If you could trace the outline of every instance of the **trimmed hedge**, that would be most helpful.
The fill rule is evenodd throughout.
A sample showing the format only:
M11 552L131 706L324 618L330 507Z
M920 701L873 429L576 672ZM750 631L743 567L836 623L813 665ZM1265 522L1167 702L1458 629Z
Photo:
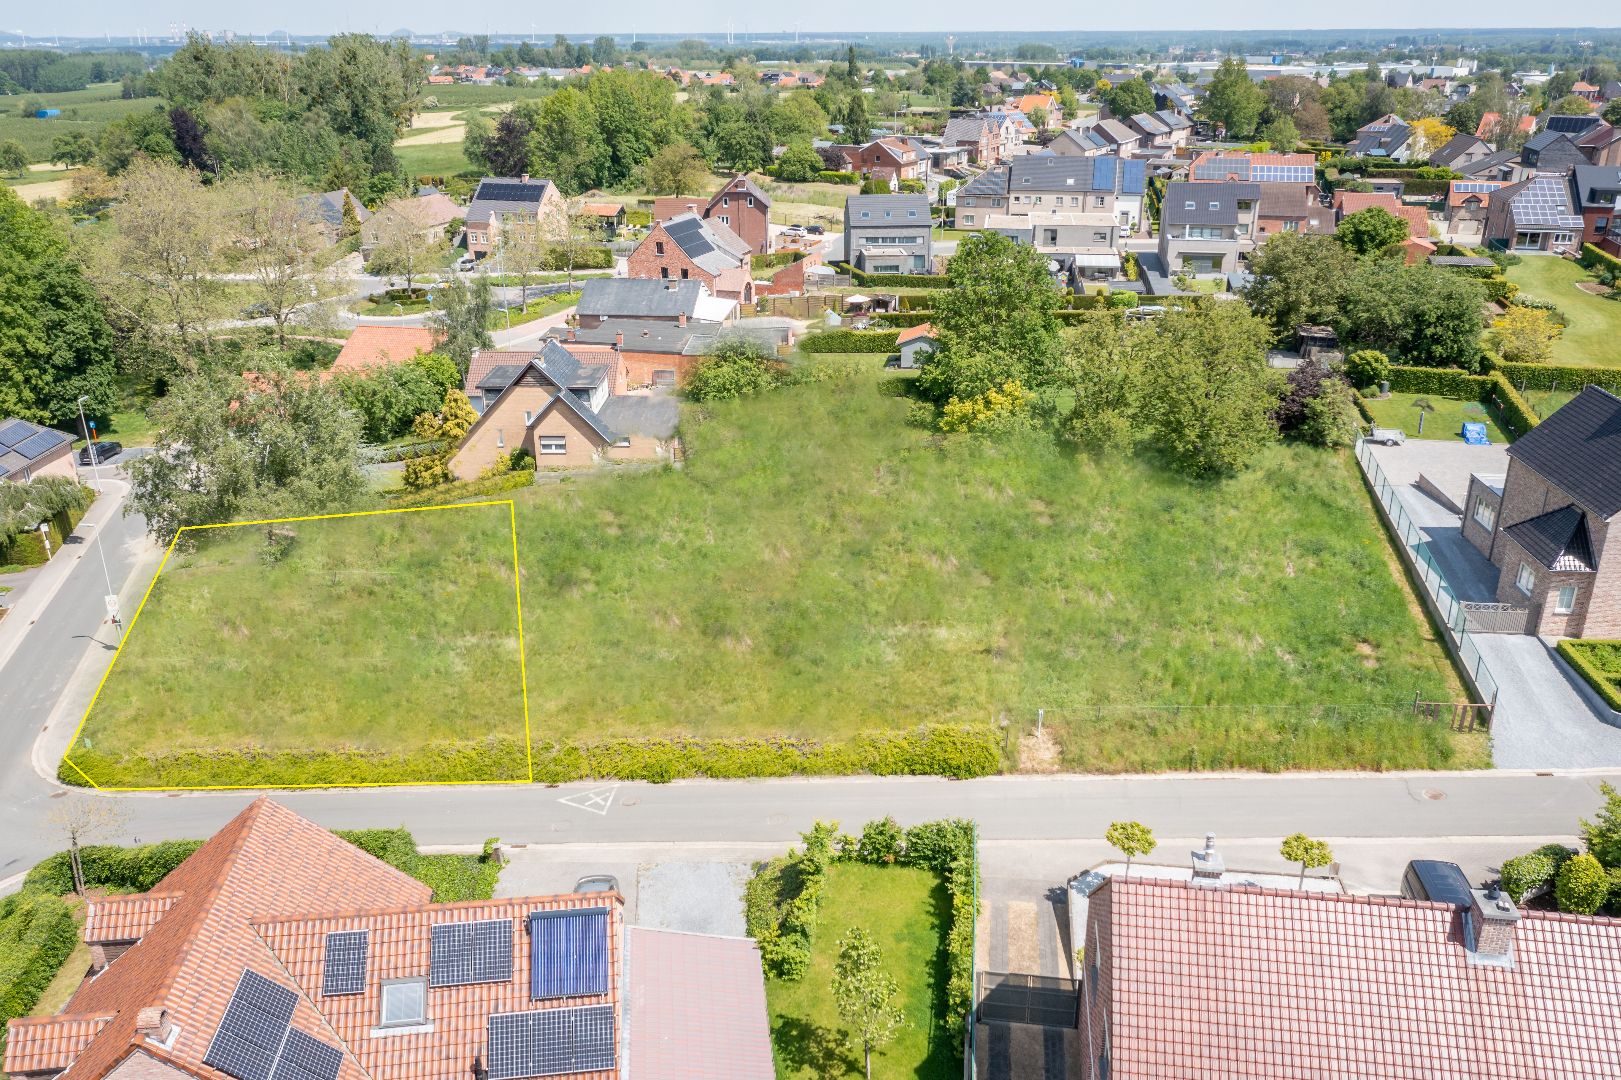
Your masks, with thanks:
M1557 651L1600 695L1613 710L1621 711L1621 640L1567 639L1557 642Z
M525 469L470 481L459 481L420 491L390 496L389 501L392 508L411 508L453 503L525 488L534 484L536 477L534 470Z
M573 270L610 269L614 267L615 262L612 250L606 247L589 247L575 252ZM565 271L570 269L566 250L554 250L546 253L541 263L540 269L550 271Z
M1471 375L1457 369L1417 367L1393 365L1390 370L1390 384L1393 391L1404 393L1425 394L1490 404L1497 407L1499 424L1515 437L1523 436L1541 421L1523 397L1499 370L1482 376ZM1513 365L1518 368L1531 365Z
M864 287L913 287L929 289L943 289L949 287L949 283L945 275L914 274L874 274L859 270L846 263L834 264L834 269L841 273L849 274L856 285Z
M0 566L17 566L28 567L42 565L48 561L42 536L34 529L16 536L11 542L0 544ZM48 518L51 553L60 551L67 536L71 534L88 510L88 504L83 508L64 510Z
M1487 378L1487 399L1499 409L1501 425L1508 427L1515 438L1525 434L1541 422L1535 411L1501 372L1493 371Z
M185 840L130 847L99 845L80 847L80 863L87 888L117 893L150 891L202 844L200 840ZM53 895L63 895L75 891L69 853L62 850L43 860L29 871L22 886L22 893L41 892Z
M29 1013L75 947L78 935L76 918L71 904L56 896L19 894L0 899L0 1025ZM0 1049L4 1044L4 1027L0 1026Z
M1591 244L1583 243L1581 251L1580 264L1590 270L1607 269L1621 277L1621 259L1611 255Z
M430 886L434 903L447 903L491 899L501 870L500 861L487 855L438 854L426 855L420 853L412 834L404 828L361 830L335 830L336 835L393 867Z
M1548 844L1526 854L1504 860L1500 868L1500 878L1503 889L1508 893L1516 905L1522 904L1528 894L1550 886L1564 862L1576 853L1561 844Z
M1621 396L1621 369L1582 368L1538 363L1512 363L1494 360L1491 366L1504 375L1514 387L1530 390L1576 389L1589 383Z
M904 328L917 326L932 321L934 314L931 310L908 311L885 313L878 318L890 327Z
M836 329L805 334L799 341L799 349L807 354L824 353L888 353L898 350L898 331L862 331L843 329Z

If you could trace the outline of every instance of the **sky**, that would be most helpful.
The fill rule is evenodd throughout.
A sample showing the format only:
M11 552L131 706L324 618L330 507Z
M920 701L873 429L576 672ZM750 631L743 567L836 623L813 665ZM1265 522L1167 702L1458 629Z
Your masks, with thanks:
M38 36L165 35L172 23L200 29L320 34L350 30L384 34L405 27L422 34L454 29L469 33L533 34L547 40L553 34L725 32L731 19L736 33L793 31L797 15L805 32L845 36L866 32L981 30L1114 30L1174 28L1232 30L1344 28L1353 13L1357 27L1415 28L1466 11L1473 26L1495 27L1545 25L1553 10L1521 0L1480 0L1463 8L1442 9L1405 0L1364 0L1352 6L1298 3L1294 0L1231 0L1217 5L1204 0L1160 0L1136 4L1025 5L1006 13L1011 21L1000 25L979 0L824 0L812 5L785 2L759 7L708 0L622 0L612 5L520 4L446 5L440 0L392 0L388 3L347 3L340 0L282 0L267 4L240 5L208 0L79 0L59 5L3 0L0 4L0 29ZM1602 7L1585 9L1589 18L1604 18ZM780 17L759 17L775 10Z

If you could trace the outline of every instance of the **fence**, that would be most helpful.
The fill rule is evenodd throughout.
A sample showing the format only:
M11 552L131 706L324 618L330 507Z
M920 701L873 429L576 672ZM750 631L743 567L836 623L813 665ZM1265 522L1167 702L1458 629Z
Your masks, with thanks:
M1479 651L1469 625L1469 614L1465 604L1457 598L1426 546L1428 540L1405 512L1396 490L1376 461L1370 445L1360 436L1356 444L1356 456L1366 481L1375 495L1390 530L1400 543L1401 552L1423 587L1428 606L1445 631L1445 641L1479 702L1496 704L1499 685ZM1475 605L1476 609L1492 605ZM1482 612L1476 619L1487 617Z
M759 298L756 304L758 314L809 320L817 318L830 309L841 314L845 309L845 298L838 294L811 293L798 296L766 296Z
M978 826L976 821L972 827L972 886L974 930L974 938L971 948L971 981L976 991L971 1000L964 1033L964 1080L977 1080L978 1008L979 995L977 991L979 978L977 937L980 909L978 842Z

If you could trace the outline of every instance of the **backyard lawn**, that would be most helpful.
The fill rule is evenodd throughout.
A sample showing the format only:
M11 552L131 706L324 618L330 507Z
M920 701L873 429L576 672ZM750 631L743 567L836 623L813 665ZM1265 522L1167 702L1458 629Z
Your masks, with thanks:
M1502 445L1508 441L1486 407L1480 403L1427 395L1392 392L1388 398L1363 398L1378 427L1402 429L1409 438L1461 441L1463 422L1485 422L1488 437L1493 444ZM1422 400L1435 407L1423 419L1424 431L1419 433L1420 411L1415 404Z
M1525 256L1518 265L1507 268L1506 277L1521 287L1522 294L1553 302L1568 320L1568 325L1554 346L1552 361L1558 364L1591 367L1621 367L1621 303L1584 292L1576 287L1577 283L1592 281L1591 275L1577 263L1554 256Z
M938 876L924 869L839 862L829 869L817 922L811 965L803 979L793 983L767 978L767 995L778 1080L862 1077L862 1049L847 1042L830 987L840 940L851 927L860 926L868 932L881 952L884 970L895 977L901 989L895 1000L907 1019L894 1042L873 1055L874 1080L950 1080L961 1075L961 1065L942 1027L941 1009L947 974L944 941L949 924L949 896Z

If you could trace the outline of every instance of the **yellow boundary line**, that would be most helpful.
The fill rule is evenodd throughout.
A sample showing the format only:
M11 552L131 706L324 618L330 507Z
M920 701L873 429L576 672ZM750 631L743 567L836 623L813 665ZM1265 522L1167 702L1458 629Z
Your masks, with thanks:
M434 511L507 506L512 547L522 703L528 776L528 783L533 783L534 775L527 684L515 502L508 499L450 504L183 526L176 532L124 633L117 649L78 725L62 760L98 791L118 792L276 790L450 786L507 785L527 782L520 780L464 780L240 785L112 786L101 786L71 759L71 751L78 743L90 716L182 534L190 530L205 530Z

